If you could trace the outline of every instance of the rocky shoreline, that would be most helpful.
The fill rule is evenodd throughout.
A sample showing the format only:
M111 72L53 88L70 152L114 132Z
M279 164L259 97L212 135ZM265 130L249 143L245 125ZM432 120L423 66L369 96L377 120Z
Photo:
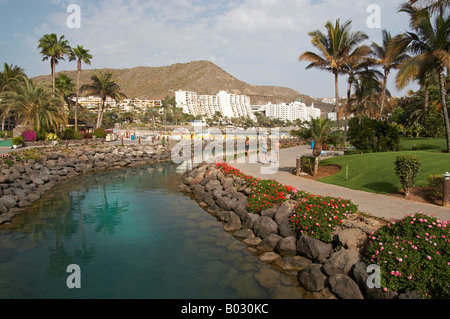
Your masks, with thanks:
M315 299L415 299L420 297L417 292L412 292L400 294L396 292L385 292L380 288L369 288L366 282L370 274L367 270L368 265L362 260L369 240L369 235L383 225L381 221L365 216L355 216L344 221L343 227L339 227L333 234L333 239L332 243L326 243L306 235L299 235L291 228L290 221L295 202L288 199L280 205L261 211L260 215L247 212L248 197L252 191L246 185L244 181L237 177L226 176L212 164L201 163L182 176L179 186L183 192L191 195L206 211L214 216L223 223L223 229L247 245L248 249L258 256L261 262L271 264L273 268L295 278L303 288L307 290L305 297Z
M169 146L143 144L139 145L108 145L96 144L91 145L76 146L67 148L59 147L42 148L34 151L40 158L22 160L8 168L3 167L0 173L0 224L10 222L12 218L28 207L35 201L39 199L47 192L57 185L58 181L91 172L140 165L151 164L170 160L171 151Z

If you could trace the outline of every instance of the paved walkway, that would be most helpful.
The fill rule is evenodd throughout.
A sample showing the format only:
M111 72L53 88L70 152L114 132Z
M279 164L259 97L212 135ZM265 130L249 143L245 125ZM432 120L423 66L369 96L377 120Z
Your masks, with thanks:
M273 174L263 174L262 169L270 164L250 163L237 163L229 162L232 166L239 169L246 174L264 179L275 179L280 182L317 195L327 195L349 199L359 206L360 211L365 212L377 217L381 217L387 219L399 219L407 215L421 211L444 220L450 220L450 208L398 198L386 195L349 189L344 187L328 184L312 180L292 174L292 172L295 168L297 155L311 154L311 147L306 145L287 149L280 150L279 169Z

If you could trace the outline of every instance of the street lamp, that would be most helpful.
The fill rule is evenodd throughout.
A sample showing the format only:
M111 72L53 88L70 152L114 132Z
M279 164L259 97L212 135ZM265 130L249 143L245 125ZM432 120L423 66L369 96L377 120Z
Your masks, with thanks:
M442 205L445 206L450 206L450 200L449 202L450 194L450 174L449 172L445 172L447 173L443 174L444 178L443 184L442 195Z

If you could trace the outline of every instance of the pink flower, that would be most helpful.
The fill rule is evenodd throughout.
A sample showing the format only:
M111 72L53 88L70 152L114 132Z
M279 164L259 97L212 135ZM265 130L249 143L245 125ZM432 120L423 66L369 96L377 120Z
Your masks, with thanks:
M427 259L430 260L432 259L431 256L427 256Z

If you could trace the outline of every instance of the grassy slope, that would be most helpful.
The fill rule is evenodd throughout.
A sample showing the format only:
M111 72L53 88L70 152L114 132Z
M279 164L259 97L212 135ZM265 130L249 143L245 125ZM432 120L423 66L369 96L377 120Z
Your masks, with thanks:
M402 151L398 152L375 153L369 154L344 156L326 159L321 162L321 165L337 165L341 167L341 171L335 175L320 179L320 181L359 190L380 193L392 193L401 190L400 182L394 172L394 160L397 155L408 154L417 156L422 159L422 170L416 181L416 186L427 186L428 176L431 174L442 174L450 170L450 154L440 153L440 150L445 148L445 140L439 139L418 139L414 140L406 140L402 141ZM420 145L428 145L427 150L415 151L410 151L413 144ZM346 181L346 168L348 164L348 178Z

